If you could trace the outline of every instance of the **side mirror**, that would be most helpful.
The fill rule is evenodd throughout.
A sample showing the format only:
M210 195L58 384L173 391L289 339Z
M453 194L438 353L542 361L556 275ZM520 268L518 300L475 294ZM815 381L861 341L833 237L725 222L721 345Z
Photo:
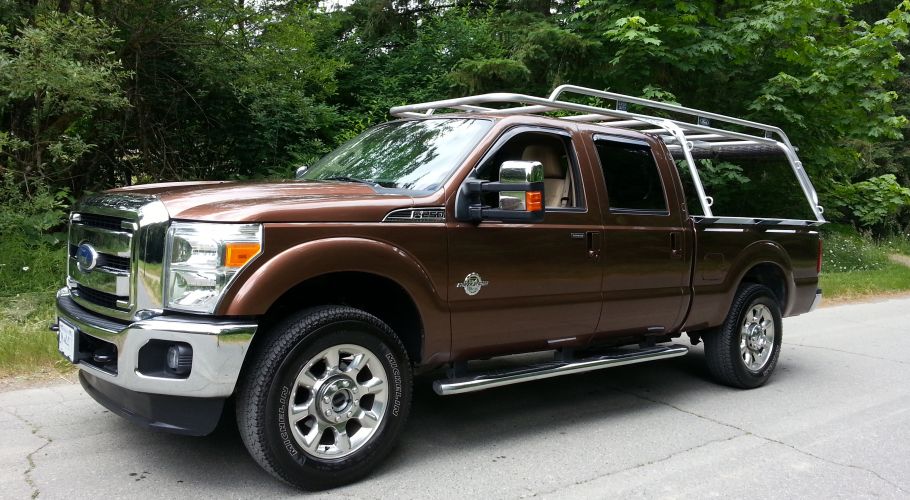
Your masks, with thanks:
M462 221L479 222L483 220L538 222L543 220L544 212L544 177L542 163L535 161L506 161L501 164L499 182L490 182L477 179L467 179L462 185L456 200L456 220ZM484 204L484 193L494 193L498 193L498 206L494 208Z
M503 185L515 185L520 188L539 182L543 183L544 177L542 163L535 161L505 161L500 168L500 178L499 183ZM499 196L499 210L538 212L543 211L543 188L539 190L532 190L500 191Z
M306 172L308 171L309 167L307 166L301 166L296 169L295 177L296 181L302 179Z

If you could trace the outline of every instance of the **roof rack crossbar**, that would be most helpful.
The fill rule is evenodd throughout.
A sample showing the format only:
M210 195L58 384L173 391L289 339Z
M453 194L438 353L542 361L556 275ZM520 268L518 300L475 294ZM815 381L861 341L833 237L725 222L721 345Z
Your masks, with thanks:
M493 93L393 107L390 112L393 116L404 117L416 117L415 112L423 112L422 115L431 114L442 109L454 109L487 114L511 115L516 114L536 114L557 111L570 111L584 114L559 117L566 120L611 122L611 126L627 126L624 121L621 125L615 121L625 119L633 123L648 122L669 120L687 132L714 133L732 138L777 142L771 137L766 137L766 132L778 135L787 146L792 147L786 134L777 127L686 107L571 85L563 85L554 90L549 99L515 93ZM762 134L753 134L722 129L712 126L632 112L624 110L556 100L562 93L574 93L634 104L650 108L707 118L717 123L726 123L761 130ZM493 108L477 105L494 103L514 105L504 108ZM600 121L592 115L604 116ZM475 109L469 109L465 106L475 106Z
M702 110L616 93L587 88L568 84L557 87L550 95L549 99L556 102L562 94L572 93L643 106L649 108L684 114L696 117L696 124L700 125L707 120L708 125L713 121L730 124L761 130L761 136L769 139L768 134L777 134L785 144L792 147L788 137L779 127Z

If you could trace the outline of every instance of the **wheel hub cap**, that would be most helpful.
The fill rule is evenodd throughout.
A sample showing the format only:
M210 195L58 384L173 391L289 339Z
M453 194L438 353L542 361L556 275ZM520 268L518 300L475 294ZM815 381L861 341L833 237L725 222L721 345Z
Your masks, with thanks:
M762 304L754 304L751 308L747 309L745 315L741 331L740 347L741 357L747 369L756 373L764 368L769 361L773 350L775 335L774 319L769 308Z
M356 405L356 400L351 389L356 386L356 381L347 376L341 375L334 379L322 384L320 389L318 390L315 402L317 406L317 412L323 419L333 423L341 421L345 421L351 416L347 414L352 411Z
M328 348L314 356L303 364L297 375L287 406L287 417L294 439L307 455L319 458L339 458L352 454L374 437L387 413L389 390L388 376L379 357L365 347L349 344L343 344Z
M749 326L749 345L750 349L755 350L761 350L766 344L763 330L759 323L754 323Z

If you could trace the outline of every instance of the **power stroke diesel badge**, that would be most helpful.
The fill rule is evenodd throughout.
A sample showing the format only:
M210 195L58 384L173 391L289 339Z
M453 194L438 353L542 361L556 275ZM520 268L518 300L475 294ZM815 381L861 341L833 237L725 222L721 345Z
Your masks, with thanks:
M466 276L463 282L456 284L456 287L463 288L467 295L472 296L480 292L481 288L489 284L489 282L483 280L478 273L472 272Z

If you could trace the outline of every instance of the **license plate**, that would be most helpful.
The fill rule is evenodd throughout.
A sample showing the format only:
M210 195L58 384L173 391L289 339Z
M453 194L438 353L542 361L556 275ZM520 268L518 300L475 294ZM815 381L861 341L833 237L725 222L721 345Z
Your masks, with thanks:
M58 348L62 355L72 362L76 362L77 352L77 329L63 321L58 319Z

